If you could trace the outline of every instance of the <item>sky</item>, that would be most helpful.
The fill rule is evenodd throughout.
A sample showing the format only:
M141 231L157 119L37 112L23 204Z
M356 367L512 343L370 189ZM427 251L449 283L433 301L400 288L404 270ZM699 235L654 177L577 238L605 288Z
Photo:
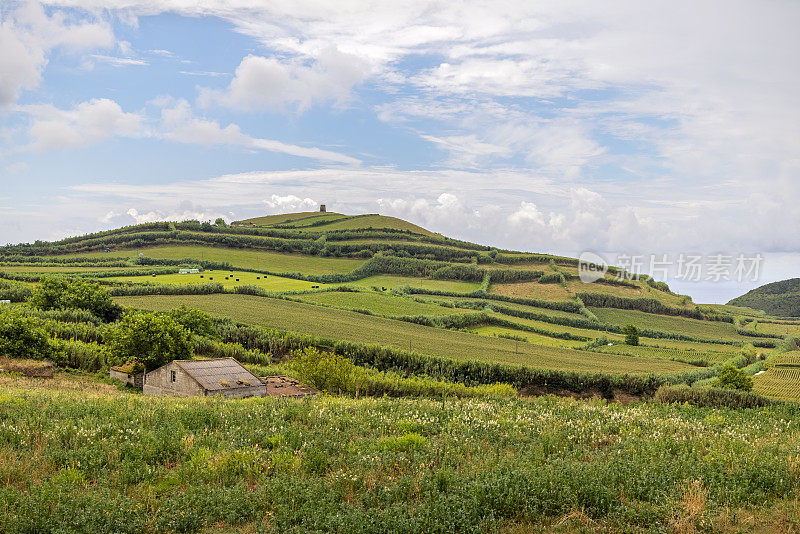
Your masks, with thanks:
M758 275L741 281L666 277L671 286L704 302L723 302L763 283L800 275L800 4L796 1L458 1L354 2L230 0L58 0L39 3L0 0L0 244L48 240L148 221L223 218L229 221L267 214L314 210L323 202L331 212L395 215L452 237L514 249L576 256L590 250L615 263L620 255L677 258L682 254L764 257Z

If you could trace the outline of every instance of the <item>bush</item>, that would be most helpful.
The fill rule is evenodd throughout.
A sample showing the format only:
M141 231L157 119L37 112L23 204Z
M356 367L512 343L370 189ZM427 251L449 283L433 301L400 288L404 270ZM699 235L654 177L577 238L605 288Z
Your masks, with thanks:
M113 321L119 318L122 310L120 306L114 304L108 291L97 283L84 280L52 277L42 277L39 285L34 291L30 299L30 305L45 310L77 308L88 310L106 321Z
M174 309L169 312L169 316L189 331L199 336L212 337L217 337L218 335L211 317L209 314L200 310L186 307L184 304L178 308Z
M717 377L717 385L726 389L733 389L745 391L751 391L753 387L753 379L742 370L737 368L731 364L725 364Z
M53 353L53 347L45 330L36 319L24 316L14 311L0 312L0 355L4 354L14 358L19 358L40 360L50 358Z
M109 348L114 359L112 363L137 362L143 364L148 371L152 370L176 359L190 359L193 354L193 347L189 331L169 315L140 312L132 312L125 315L121 322L107 334Z
M632 325L628 325L623 328L622 332L625 336L625 342L627 345L638 346L639 344L639 332L636 326Z
M781 403L750 392L730 389L707 387L672 386L666 385L661 387L655 392L654 400L663 403L686 403L697 406L703 407L740 409L745 408L755 408L779 404Z
M299 379L324 392L343 393L351 389L354 369L353 363L342 355L333 353L321 352L313 347L308 347L294 352L294 358L290 364L290 368L297 374Z

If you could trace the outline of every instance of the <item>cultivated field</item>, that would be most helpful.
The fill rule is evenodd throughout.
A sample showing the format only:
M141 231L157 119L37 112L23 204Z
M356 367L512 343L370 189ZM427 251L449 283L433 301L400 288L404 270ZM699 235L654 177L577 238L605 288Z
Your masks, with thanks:
M682 363L624 356L601 355L589 352L535 345L530 343L516 343L512 340L434 328L346 311L269 298L224 294L220 295L202 295L121 297L114 300L125 306L160 311L170 310L183 304L206 311L214 315L229 317L239 322L304 333L330 339L379 344L447 358L522 365L540 368L641 374L646 373L672 373L695 369Z

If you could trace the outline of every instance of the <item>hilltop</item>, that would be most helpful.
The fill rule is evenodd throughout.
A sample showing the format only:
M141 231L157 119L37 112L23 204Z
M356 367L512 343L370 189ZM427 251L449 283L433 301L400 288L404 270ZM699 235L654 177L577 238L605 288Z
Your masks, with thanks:
M763 285L739 297L732 299L728 305L743 306L763 311L768 314L785 317L800 317L800 278L794 278Z

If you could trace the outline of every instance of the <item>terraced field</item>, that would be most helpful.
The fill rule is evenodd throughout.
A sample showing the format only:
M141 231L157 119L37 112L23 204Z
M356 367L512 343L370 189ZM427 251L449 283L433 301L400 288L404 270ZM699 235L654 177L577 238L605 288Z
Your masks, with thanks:
M625 310L605 308L589 308L602 322L623 326L631 323L641 329L648 329L685 335L705 339L711 339L727 341L752 342L755 338L738 334L733 324L716 321L699 320L682 317L677 317L647 313L634 310Z
M585 344L585 342L569 340L562 340L525 331L502 327L494 326L481 326L470 330L478 334L491 337L513 336L526 339L528 343L531 343L544 346L574 348Z
M466 302L483 306L489 306L494 308L501 307L529 313L543 314L552 317L570 319L585 319L584 315L564 311L538 307L497 300L486 299L465 297L456 297L432 295L415 295L414 297L421 300L435 302L446 302L451 303L462 302Z
M449 308L433 304L415 302L409 298L389 295L372 292L346 292L333 291L329 292L312 293L296 296L301 300L309 303L358 310L367 310L377 315L395 316L436 315L449 315L455 313L473 311Z
M754 391L767 396L787 400L800 401L800 352L795 351L778 356L771 360L765 372L754 377Z
M677 348L661 347L642 345L634 346L623 344L616 344L611 346L599 347L594 351L611 354L624 354L634 356L655 358L688 362L697 362L704 361L711 365L721 363L729 359L733 354L729 352L717 351L705 351L689 350Z
M225 289L232 289L238 286L256 286L269 291L281 292L303 290L310 290L313 286L328 287L324 284L313 283L307 281L271 275L261 275L249 272L230 270L207 270L197 274L173 274L142 276L109 277L104 279L110 281L140 283L150 283L174 285L193 284L215 282L222 284Z
M456 331L439 329L351 312L289 301L241 295L208 295L121 297L114 299L122 305L159 311L170 310L183 304L240 322L315 335L324 338L385 345L460 360L472 360L530 366L538 368L639 374L652 373L671 373L694 369L687 364L626 356L606 355L555 347L546 347L529 343L516 343L512 340L482 336Z
M119 257L123 259L137 256L141 253L150 258L159 259L182 259L187 258L218 262L228 262L235 268L257 269L277 273L300 273L310 275L333 274L346 274L363 265L367 260L348 258L333 258L241 249L232 249L220 247L196 246L167 246L149 247L126 251L117 251L110 253L96 252L80 254L71 254L67 257L93 258L100 257Z
M478 289L480 285L476 283L450 280L436 280L425 278L394 275L375 275L352 282L349 282L345 285L356 285L368 288L376 287L380 288L385 287L389 289L406 286L443 291L448 291L464 293L469 293Z

